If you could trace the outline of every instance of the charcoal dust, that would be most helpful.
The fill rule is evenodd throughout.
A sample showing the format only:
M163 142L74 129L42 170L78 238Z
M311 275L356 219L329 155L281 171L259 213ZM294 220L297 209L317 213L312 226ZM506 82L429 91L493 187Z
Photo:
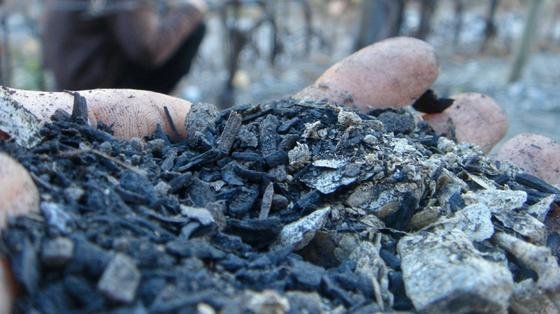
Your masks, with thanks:
M2 236L2 252L8 259L21 292L15 303L15 313L364 313L400 311L439 313L502 313L517 308L537 309L542 305L559 304L560 280L559 189L508 164L493 162L474 147L440 137L406 110L379 110L366 115L328 104L285 99L264 104L239 106L220 112L208 104L196 104L186 121L169 121L174 125L185 123L189 137L175 143L160 130L146 140L119 141L111 135L110 126L91 127L87 125L87 103L76 93L73 113L58 112L40 132L43 140L31 150L10 141L0 143L0 150L16 158L31 174L42 195L39 214L12 218ZM415 105L427 112L439 112L451 103L428 92Z

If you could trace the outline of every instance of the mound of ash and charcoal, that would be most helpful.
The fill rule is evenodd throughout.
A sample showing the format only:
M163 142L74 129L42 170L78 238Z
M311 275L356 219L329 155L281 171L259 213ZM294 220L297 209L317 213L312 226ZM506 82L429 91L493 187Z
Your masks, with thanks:
M146 140L115 140L108 127L90 128L79 115L57 112L41 132L43 139L38 146L27 150L9 141L0 147L29 170L41 193L40 213L11 219L3 235L3 247L22 291L14 306L20 313L366 313L400 311L439 313L556 313L560 305L560 272L556 257L560 250L559 221L560 190L507 164L494 163L475 148L440 137L406 111L382 110L365 115L327 104L284 99L272 103L237 107L219 113L210 105L196 105L185 123L190 137L181 143L171 143L161 131Z

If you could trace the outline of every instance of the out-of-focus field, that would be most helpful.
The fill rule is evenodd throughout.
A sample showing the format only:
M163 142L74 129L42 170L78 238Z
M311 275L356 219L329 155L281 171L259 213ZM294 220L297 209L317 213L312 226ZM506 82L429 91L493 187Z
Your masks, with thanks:
M512 84L507 82L512 63L513 53L519 41L524 24L528 1L503 0L496 16L497 34L484 53L480 53L486 8L485 1L468 1L464 15L464 25L458 41L454 44L453 26L455 22L452 0L440 0L433 23L433 31L427 40L434 45L440 59L441 74L434 87L438 94L446 96L465 91L483 92L495 98L505 109L511 122L506 139L519 132L535 132L560 140L560 133L556 131L556 123L560 118L560 90L556 84L560 79L560 23L553 18L560 7L557 1L546 1L539 17L539 28L530 59L520 80ZM286 11L276 12L279 40L282 47L273 66L269 62L271 28L265 24L256 30L250 37L251 44L241 51L239 69L233 79L235 103L260 102L291 94L306 86L332 64L352 51L359 13L359 1L322 1L311 1L313 16L313 35L310 42L310 53L306 55L305 19L300 5L295 1L281 8ZM226 63L227 42L224 38L224 26L219 14L212 10L207 17L208 33L192 71L181 83L175 94L193 101L217 102L221 94L228 74ZM36 37L38 29L28 28L26 19L16 14L6 20L10 31L10 57L12 64L11 86L35 89L52 87L48 75L41 75L40 45ZM402 35L413 34L419 22L419 6L414 2L407 7ZM241 11L238 22L241 27L248 28L261 17L262 11L249 8Z

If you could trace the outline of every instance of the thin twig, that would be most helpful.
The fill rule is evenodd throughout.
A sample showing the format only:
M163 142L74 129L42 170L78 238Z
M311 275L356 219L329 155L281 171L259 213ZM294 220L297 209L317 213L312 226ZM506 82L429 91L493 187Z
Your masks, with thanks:
M172 130L177 137L178 139L180 136L180 135L176 127L168 109L167 106L164 106L164 111L167 119L170 125Z
M377 303L379 306L381 311L384 311L384 306L383 299L382 299L380 286L377 279L373 275L371 278L374 291L374 295Z
M62 157L71 157L79 155L85 153L92 153L100 157L107 159L124 168L135 172L143 176L145 173L139 169L133 166L131 166L115 158L95 149L91 148L86 148L84 149L75 149L67 151L61 152L58 155Z

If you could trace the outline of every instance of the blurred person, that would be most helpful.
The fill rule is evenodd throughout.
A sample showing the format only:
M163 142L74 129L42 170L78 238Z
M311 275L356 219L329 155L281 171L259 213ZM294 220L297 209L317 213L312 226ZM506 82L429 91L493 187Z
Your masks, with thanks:
M205 0L45 0L43 45L45 66L53 72L58 90L74 90L100 88L128 88L148 90L167 94L173 90L181 78L188 73L205 34L204 14L206 10Z

